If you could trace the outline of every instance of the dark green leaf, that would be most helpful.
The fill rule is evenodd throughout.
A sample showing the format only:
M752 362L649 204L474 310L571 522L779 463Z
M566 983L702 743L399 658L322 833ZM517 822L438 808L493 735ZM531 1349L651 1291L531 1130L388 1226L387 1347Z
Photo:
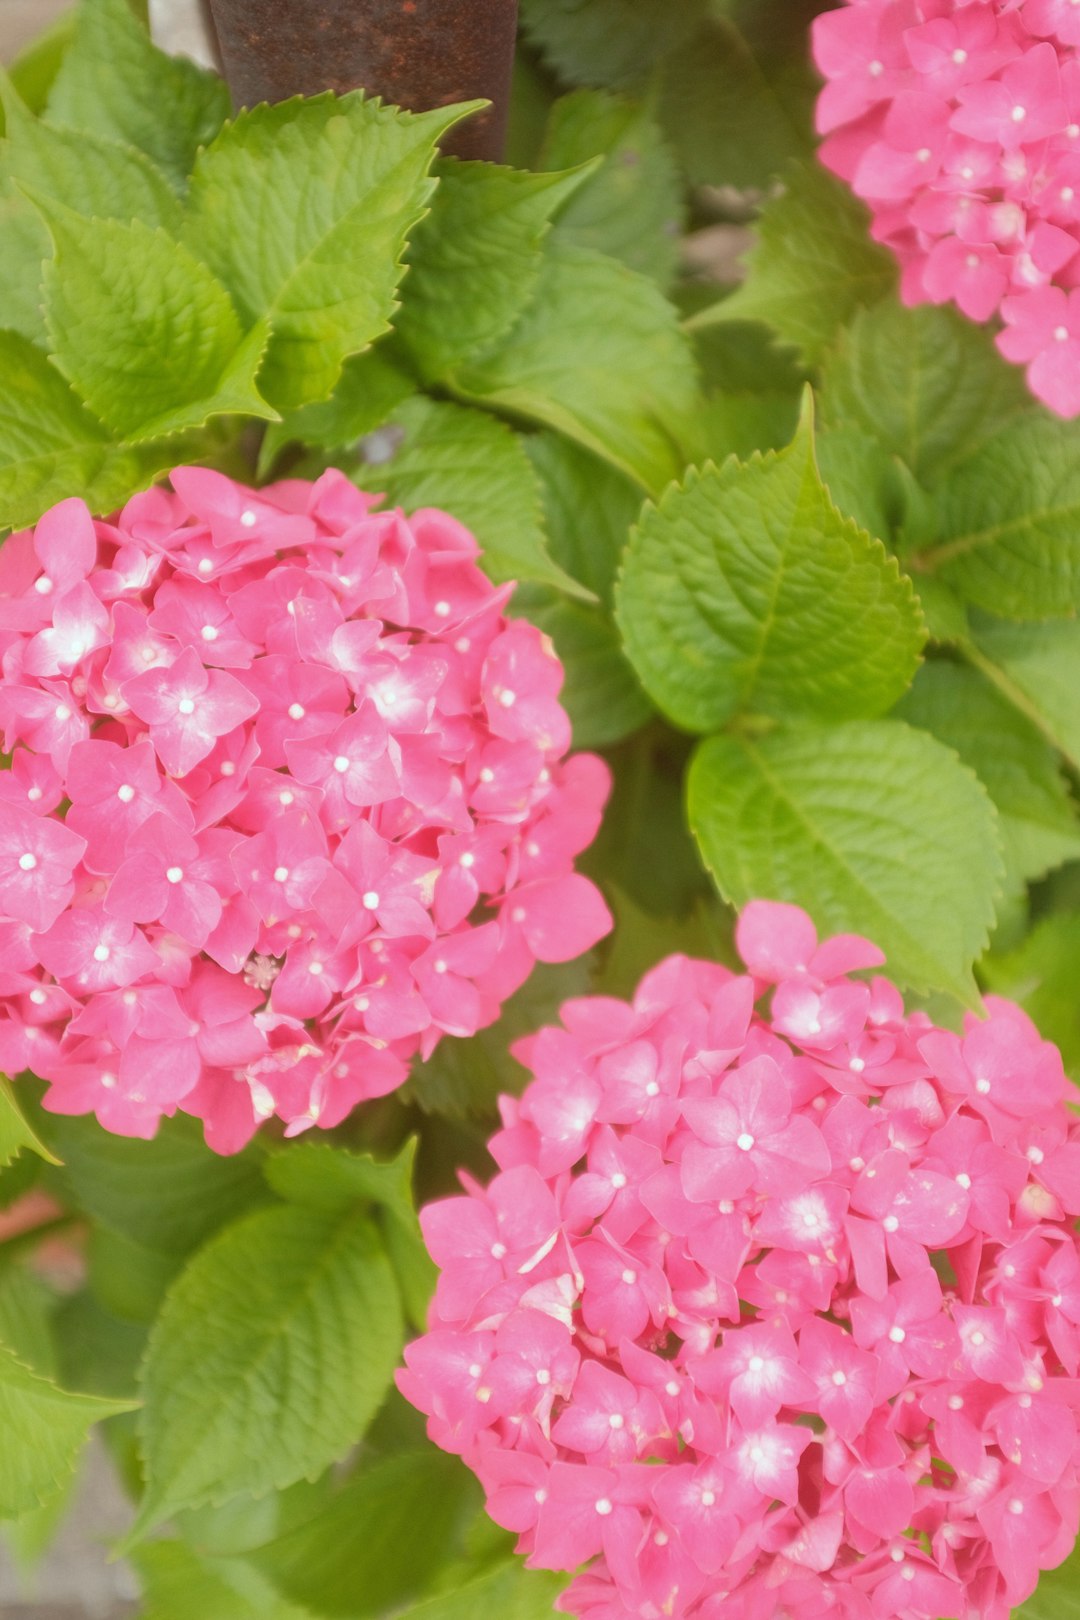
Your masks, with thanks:
M365 1467L350 1479L322 1511L253 1554L253 1563L285 1596L335 1620L362 1620L394 1611L424 1590L451 1552L465 1518L476 1511L478 1492L459 1459L430 1450L399 1454Z
M658 58L675 47L690 34L705 11L705 0L668 0L662 5L653 0L523 0L522 11L525 34L539 49L551 67L568 83L600 84L620 88L643 82L651 75Z
M989 990L1018 1002L1034 1020L1043 1036L1059 1046L1067 1069L1075 1079L1080 1077L1080 999L1077 995L1077 985L1080 980L1080 915L1074 912L1052 914L1040 920L1019 946L1005 954L990 953L980 965L980 975Z
M694 330L716 322L759 320L770 326L780 340L797 348L808 363L818 362L840 328L849 322L860 307L878 302L896 282L892 257L869 239L867 211L850 190L818 166L796 165L787 174L784 192L765 205L760 221L758 242L750 252L747 279L733 294L695 316L688 325Z
M221 1226L267 1196L262 1176L262 1151L257 1147L225 1159L206 1148L198 1123L183 1116L163 1122L153 1141L141 1141L104 1133L95 1120L42 1114L37 1123L49 1146L62 1158L64 1167L55 1180L81 1210L128 1239L166 1254L188 1255Z
M527 594L520 604L523 614L550 636L566 673L560 699L571 719L575 747L581 748L607 747L630 734L647 721L654 711L623 651L618 633L608 611L546 591Z
M278 453L289 443L297 442L329 451L355 446L359 440L382 425L396 408L416 392L418 384L390 337L364 353L346 360L332 398L288 414L281 422L268 424L260 456L260 471L268 471Z
M527 436L523 443L540 480L545 523L553 556L558 564L603 602L610 604L617 567L632 526L641 511L642 493L626 476L574 442L554 432L546 431Z
M453 380L455 390L478 403L551 426L612 463L654 494L682 470L684 459L679 443L689 433L697 400L694 367L688 346L678 329L674 310L650 281L608 258L552 237L546 243L544 265L533 302L503 344L481 360L461 370Z
M556 228L568 240L605 253L667 285L677 268L685 217L681 178L669 146L648 106L598 90L580 90L558 100L553 106L540 162L545 169L567 170L599 155L605 158L601 167L590 175L562 208Z
M969 644L968 653L991 682L1063 753L1075 770L1080 770L1080 706L1076 703L1080 685L1080 625L1073 619L1040 624L1010 624L979 616L972 630L973 646Z

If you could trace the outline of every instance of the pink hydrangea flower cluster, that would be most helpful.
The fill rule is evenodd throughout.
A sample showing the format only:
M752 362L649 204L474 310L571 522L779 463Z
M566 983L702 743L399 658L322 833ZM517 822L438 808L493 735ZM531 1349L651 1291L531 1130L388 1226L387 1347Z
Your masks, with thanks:
M979 323L999 312L1005 323L997 344L1008 360L1028 365L1028 383L1037 397L1064 417L1080 415L1080 5L1074 0L849 0L846 6L816 18L813 37L815 59L827 82L818 101L818 128L826 137L820 155L873 209L873 235L896 252L902 266L902 296L907 304L952 302Z
M535 1076L519 1101L504 1099L495 1179L421 1213L426 1242L441 1270L427 1334L409 1347L400 1388L427 1415L433 1441L463 1458L484 1484L490 1516L519 1537L531 1568L578 1570L561 1607L588 1620L817 1620L826 1613L856 1620L1002 1620L1072 1548L1080 1512L1080 1254L1073 1219L1080 1210L1080 1137L1059 1055L1016 1006L996 999L957 1036L911 1013L888 980L850 977L883 961L870 943L849 935L819 943L809 918L795 907L757 902L746 908L736 936L748 973L674 956L645 977L631 1005L603 997L567 1002L561 1028L544 1029L516 1049Z
M180 468L167 488L134 497L113 522L94 522L81 500L63 501L0 552L0 724L12 766L0 774L0 1070L32 1072L50 1084L45 1106L59 1113L93 1113L112 1132L148 1137L177 1107L202 1119L212 1147L233 1152L272 1114L296 1131L338 1123L355 1104L398 1087L414 1054L488 1024L538 960L563 961L590 947L611 925L600 894L572 865L595 834L608 788L607 768L593 755L563 760L571 730L558 698L563 668L536 628L503 616L511 587L496 589L479 570L474 538L443 511L381 512L339 472L251 491L208 469Z

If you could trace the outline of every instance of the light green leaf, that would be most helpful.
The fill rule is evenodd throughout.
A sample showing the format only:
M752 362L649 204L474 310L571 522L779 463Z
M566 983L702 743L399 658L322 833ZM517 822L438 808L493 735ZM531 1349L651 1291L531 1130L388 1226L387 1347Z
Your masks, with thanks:
M131 1241L166 1254L187 1256L221 1226L268 1197L262 1175L263 1150L258 1145L231 1157L218 1156L205 1146L198 1122L183 1116L163 1121L155 1138L146 1142L105 1133L93 1119L40 1114L37 1123L48 1144L63 1160L60 1182L77 1208Z
M16 194L0 196L0 322L5 330L16 332L44 345L45 339L41 286L43 264L50 250L48 234L41 220L26 197Z
M476 1487L458 1459L431 1449L400 1454L372 1463L351 1477L321 1511L251 1555L256 1568L285 1596L335 1620L362 1620L398 1610L425 1589L451 1554L464 1522L478 1508Z
M922 566L938 572L947 584L985 611L1016 619L1065 618L1080 609L1080 429L1040 411L1009 426L953 470L926 517L928 547L922 551Z
M104 427L83 408L57 369L31 341L13 332L0 332L0 526L17 527L34 522L49 506L77 490L95 513L106 514L137 490L146 487L157 473L174 463L181 451L176 442L127 448L111 443Z
M60 1162L50 1151L27 1120L20 1106L10 1082L0 1075L0 1168L9 1165L25 1147L55 1166Z
M588 596L550 557L541 523L538 483L521 440L506 424L470 407L417 396L394 411L390 426L380 432L380 460L358 476L367 488L384 492L388 501L411 512L427 505L446 509L473 532L482 549L481 565L495 582L516 580L546 583ZM384 435L391 457L382 460Z
M439 181L430 212L413 233L408 252L409 273L395 326L427 381L442 380L458 366L476 358L507 335L530 301L542 269L542 246L554 212L583 182L586 172L537 174L487 163L446 160L439 166Z
M1059 1046L1067 1070L1074 1078L1080 1078L1080 999L1077 995L1077 985L1080 980L1080 914L1073 911L1052 914L1041 919L1019 945L1007 953L990 952L980 964L980 975L989 990L1018 1002L1033 1020L1044 1037Z
M792 445L785 450L691 473L685 485L668 490L655 507L647 507L630 543L617 593L617 617L628 653L650 697L679 725L702 732L720 726L737 712L839 719L877 715L890 707L909 684L917 667L925 632L911 586L881 545L836 510L818 472L814 455L812 417L808 407Z
M335 391L328 400L303 407L268 426L260 453L260 473L265 475L284 446L296 442L330 451L354 445L362 438L382 425L394 410L418 390L418 382L390 336L366 352L346 360Z
M388 1388L402 1343L403 1324L394 1275L371 1222L357 1213L284 1206L256 1211L219 1233L191 1261L170 1292L150 1338L140 1378L145 1404L140 1424L148 1486L133 1535L140 1536L181 1507L192 1507L246 1492L256 1495L316 1476L359 1441Z
M641 489L618 470L565 437L549 430L526 436L524 445L540 481L545 523L553 556L558 564L602 601L610 604L617 567L632 526L641 512Z
M229 94L223 81L182 57L172 57L155 48L125 0L82 0L77 16L74 39L59 70L47 103L50 119L84 132L113 138L144 151L180 191L184 189L198 148L212 140L229 112Z
M674 310L650 281L610 259L552 237L546 243L543 269L533 302L502 345L455 376L453 389L474 402L551 426L615 465L654 494L682 470L684 459L677 441L688 434L697 401L695 372L689 348L679 331Z
M421 1330L426 1324L426 1313L437 1275L424 1244L416 1214L412 1188L416 1138L410 1139L393 1160L379 1162L370 1156L315 1142L292 1144L267 1160L265 1172L268 1183L285 1199L317 1209L343 1211L372 1205L410 1317Z
M1080 1553L1075 1553L1057 1569L1041 1574L1035 1594L1013 1614L1013 1620L1080 1620Z
M439 136L473 109L473 103L414 116L355 93L339 98L330 94L242 111L198 159L191 186L187 241L229 290L248 325L267 320L272 335L260 382L266 397L282 412L330 397L347 357L363 350L390 326L406 236L422 215L436 183L427 175Z
M12 83L30 110L36 114L43 112L57 74L74 35L75 11L65 9L54 22L32 38L13 61L9 70Z
M808 153L812 143L810 112L815 88L806 48L804 24L809 22L807 0L739 0L733 5L712 8L712 19L661 64L661 120L691 183L765 189L791 158Z
M1073 619L1040 624L1010 624L979 616L972 630L972 641L963 644L965 655L1065 756L1074 769L1080 769L1080 706L1076 703L1080 685L1080 625Z
M619 89L644 82L652 73L658 59L689 36L705 12L705 0L667 0L663 5L654 0L522 0L522 21L527 38L537 47L553 70L567 83L601 84Z
M143 1603L140 1620L307 1620L310 1611L302 1609L276 1594L270 1584L248 1565L237 1560L207 1559L179 1541L156 1541L135 1549L130 1556L142 1587Z
M527 1570L519 1558L504 1562L453 1592L440 1593L407 1610L399 1620L551 1620L556 1599L567 1583L567 1577L560 1573Z
M71 1475L91 1425L121 1412L132 1410L132 1403L67 1392L29 1370L6 1348L0 1344L0 1431L4 1438L0 1453L0 1518L15 1518L41 1505Z
M718 735L701 744L692 763L688 789L690 822L724 897L738 906L757 896L804 905L822 932L855 931L873 940L887 955L890 975L916 991L947 990L973 1005L977 1000L970 966L985 947L1002 872L996 814L984 788L955 754L927 734L890 720L782 729L758 738Z
M180 205L163 175L142 152L115 139L55 126L32 116L15 92L9 80L0 73L0 99L5 115L6 136L0 149L0 167L5 183L14 181L89 218L136 219L173 230L180 221Z
M919 480L930 486L1005 426L1036 408L1019 371L999 357L988 331L951 310L925 305L910 310L888 297L872 308L858 311L824 364L820 400L823 425L854 427L903 460Z
M138 222L89 221L37 195L35 199L54 239L55 257L44 266L47 327L56 364L93 411L118 434L134 444L204 424L211 416L237 413L272 419L276 413L259 394L254 382L267 341L266 327L256 327L245 336L227 292L198 259L162 230Z
M685 219L682 182L672 151L648 106L600 90L582 89L560 99L552 107L540 160L542 168L568 170L599 155L605 159L561 209L556 229L566 239L611 256L667 285L676 271Z
M16 1262L0 1267L0 1343L28 1368L42 1377L56 1379L58 1375L57 1351L51 1315L58 1301L56 1295L37 1273L25 1264Z
M975 670L944 662L934 662L921 669L914 685L896 710L900 718L930 732L953 749L979 776L999 811L1009 889L1044 875L1052 868L1080 856L1080 825L1054 749L1031 723Z
M703 328L715 322L757 320L769 325L781 341L798 349L808 364L819 361L839 329L850 321L860 307L873 304L890 291L896 279L892 257L869 239L867 211L848 189L819 166L797 165L787 173L784 192L766 204L760 219L758 241L749 254L747 279L734 293L690 319L689 329Z
M523 615L549 635L565 670L565 682L559 698L570 717L575 748L608 747L636 730L655 713L625 655L615 625L606 610L545 591L525 594L518 605Z

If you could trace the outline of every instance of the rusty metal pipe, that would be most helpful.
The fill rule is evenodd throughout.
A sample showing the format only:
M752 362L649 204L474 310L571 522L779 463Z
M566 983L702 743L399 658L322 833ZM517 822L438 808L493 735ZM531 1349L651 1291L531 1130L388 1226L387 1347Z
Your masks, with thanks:
M443 149L462 157L499 160L504 146L516 28L517 0L209 0L226 76L236 106L248 106L331 89L343 93L356 87L417 112L482 96L493 104L448 133Z

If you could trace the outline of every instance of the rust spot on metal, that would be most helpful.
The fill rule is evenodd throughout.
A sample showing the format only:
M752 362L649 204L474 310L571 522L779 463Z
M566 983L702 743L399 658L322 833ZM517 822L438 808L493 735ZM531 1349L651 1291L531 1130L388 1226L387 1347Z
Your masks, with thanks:
M332 89L340 93L359 88L417 112L482 96L493 104L448 133L442 149L462 157L498 160L503 153L516 29L517 0L210 0L226 76L237 107Z

